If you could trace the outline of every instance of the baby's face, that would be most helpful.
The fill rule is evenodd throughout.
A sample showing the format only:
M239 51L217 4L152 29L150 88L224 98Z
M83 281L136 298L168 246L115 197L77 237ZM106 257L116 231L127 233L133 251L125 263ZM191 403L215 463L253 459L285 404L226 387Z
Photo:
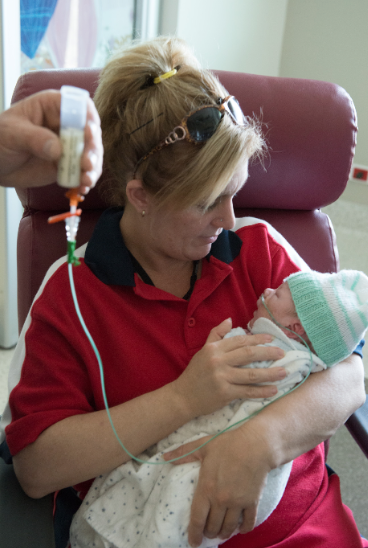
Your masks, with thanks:
M295 308L287 282L283 282L277 289L266 289L263 294L264 300L269 310L278 323L284 326L288 325L291 317L295 317L292 312L295 312ZM247 327L252 328L255 320L261 317L273 320L272 319L264 306L260 297L257 302L257 308L254 313L252 320L251 319Z

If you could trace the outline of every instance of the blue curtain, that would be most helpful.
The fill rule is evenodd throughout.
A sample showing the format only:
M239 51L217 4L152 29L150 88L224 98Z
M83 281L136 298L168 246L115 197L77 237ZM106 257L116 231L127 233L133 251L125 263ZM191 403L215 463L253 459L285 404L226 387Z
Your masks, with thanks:
M50 20L54 12L58 0L20 0L21 34L21 51L30 58L33 58L46 31Z

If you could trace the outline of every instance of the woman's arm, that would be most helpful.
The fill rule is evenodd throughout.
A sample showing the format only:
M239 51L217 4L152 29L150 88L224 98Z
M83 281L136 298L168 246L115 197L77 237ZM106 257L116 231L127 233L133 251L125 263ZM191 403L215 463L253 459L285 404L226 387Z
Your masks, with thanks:
M364 404L365 400L364 373L363 364L360 357L354 354L341 363L320 373L313 375L295 391L275 403L272 409L267 409L261 414L254 418L254 422L261 428L270 443L272 458L271 467L274 468L297 457L333 435L339 427L343 425L352 413Z
M348 359L332 368L311 376L300 388L270 405L255 417L236 430L223 434L189 457L176 463L189 462L196 458L202 461L198 486L193 500L190 525L188 530L189 540L192 546L197 546L201 543L203 534L210 538L228 538L242 520L240 531L245 533L253 529L259 500L269 471L301 455L331 436L365 400L364 375L361 358L353 354ZM204 441L188 444L171 453L165 455L166 459L174 458L186 453Z
M278 368L271 370L241 369L236 366L258 360L279 358L284 353L277 348L266 348L258 345L270 338L264 335L234 337L230 339L222 339L231 327L231 321L226 320L211 332L204 347L195 355L182 375L174 382L111 409L111 415L119 437L132 454L137 455L196 416L209 413L238 398L268 397L274 393L275 386L254 386L258 383L279 380L285 376L285 370ZM116 440L107 417L105 410L65 418L48 428L31 444L13 457L15 471L24 490L30 497L39 498L50 492L91 479L109 471L130 459Z

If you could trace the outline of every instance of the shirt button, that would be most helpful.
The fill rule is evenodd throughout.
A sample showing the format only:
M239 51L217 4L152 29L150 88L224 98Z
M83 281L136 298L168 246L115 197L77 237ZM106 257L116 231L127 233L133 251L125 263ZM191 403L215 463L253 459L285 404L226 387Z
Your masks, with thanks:
M188 326L190 327L194 327L196 323L196 321L193 317L189 319L188 322Z

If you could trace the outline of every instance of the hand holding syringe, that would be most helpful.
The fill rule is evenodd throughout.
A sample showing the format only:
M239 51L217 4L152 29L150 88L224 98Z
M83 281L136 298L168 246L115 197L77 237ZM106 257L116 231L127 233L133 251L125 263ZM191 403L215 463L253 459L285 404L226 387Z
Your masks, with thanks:
M63 151L59 163L58 168L57 181L60 186L71 189L65 195L69 198L70 206L70 211L66 213L60 214L49 218L48 223L55 223L65 219L68 245L68 262L76 265L80 263L74 255L76 244L76 237L81 213L81 209L77 209L78 202L83 201L84 197L79 194L77 188L80 182L81 162L81 158L84 147L84 128L86 123L87 113L87 100L89 96L88 92L82 89L70 86L62 86L61 95L60 138L62 142Z

